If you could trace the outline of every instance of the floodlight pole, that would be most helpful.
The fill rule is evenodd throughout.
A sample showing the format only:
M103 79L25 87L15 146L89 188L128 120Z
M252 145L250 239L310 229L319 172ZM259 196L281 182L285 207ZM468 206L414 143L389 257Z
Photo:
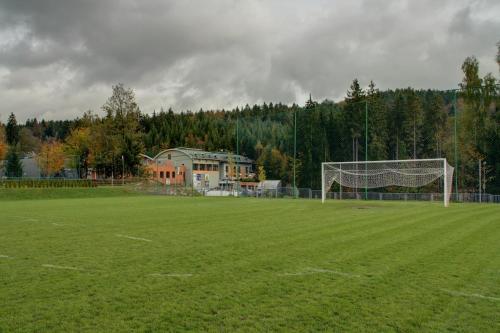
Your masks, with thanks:
M321 165L321 180L322 198L322 203L326 202L325 201L326 191L325 185L324 164L325 166L324 161Z
M339 188L340 188L339 192L340 200L342 200L342 163L340 166L339 183Z
M296 107L294 107L294 149L293 168L293 188L294 198L298 197L297 196L296 185L296 148L297 142L296 138L297 132L297 116Z
M367 200L367 163L366 163L368 159L368 102L369 101L365 100L365 200Z
M237 112L236 117L236 191L240 190L239 189L239 118L238 111L235 112Z
M447 167L447 163L446 159L443 159L443 171L444 175L443 179L444 187L444 206L447 207L448 207L449 203L449 199L448 198L451 194L452 193L448 193L448 178Z
M455 170L454 169L455 177L455 190L457 194L456 199L458 202L458 192L459 194L458 185L458 160L457 139L457 90L459 89L454 89L454 96L453 100L454 112L454 150Z
M122 157L122 187L124 184L124 175L125 177L124 170L125 165L124 162L124 155L120 156Z
M480 160L478 161L479 167L479 201L481 204L482 200L482 188L481 184L482 184L481 180L482 172L481 167L482 161Z

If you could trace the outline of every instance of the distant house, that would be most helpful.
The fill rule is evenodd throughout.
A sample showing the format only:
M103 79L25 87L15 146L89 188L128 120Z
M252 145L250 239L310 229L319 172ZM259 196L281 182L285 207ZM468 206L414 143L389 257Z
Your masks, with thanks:
M145 155L141 155L143 164L148 172L151 178L156 180L164 184L189 186L198 189L210 189L224 187L232 187L237 178L242 179L254 177L253 164L253 160L241 155L236 155L226 152L210 152L197 149L180 147L165 150L153 157Z
M22 168L22 172L23 170L22 176L26 178L39 178L41 174L40 169L38 166L36 159L36 154L32 153L20 158ZM5 168L7 161L0 161L0 168L0 178L5 177L5 172L6 172Z
M21 163L23 172L21 177L28 178L37 178L46 177L42 173L42 171L38 165L36 158L37 154L33 152L25 155L24 157L20 158ZM68 166L71 164L69 159L66 159L64 168L58 173L57 177L72 178L78 178L77 170ZM5 166L7 161L3 160L5 161L0 161L0 178L5 177Z

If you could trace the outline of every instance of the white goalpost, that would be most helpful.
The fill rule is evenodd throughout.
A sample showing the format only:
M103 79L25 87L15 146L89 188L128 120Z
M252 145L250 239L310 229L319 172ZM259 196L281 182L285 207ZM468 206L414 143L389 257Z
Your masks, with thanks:
M441 177L443 178L443 185L444 206L448 207L451 195L453 174L454 168L448 164L446 158L437 158L433 159L392 160L380 161L337 162L323 162L321 167L322 169L322 203L326 198L326 194L335 181L340 185L340 191L342 191L342 186L353 188L379 188L389 186L420 187L430 183Z

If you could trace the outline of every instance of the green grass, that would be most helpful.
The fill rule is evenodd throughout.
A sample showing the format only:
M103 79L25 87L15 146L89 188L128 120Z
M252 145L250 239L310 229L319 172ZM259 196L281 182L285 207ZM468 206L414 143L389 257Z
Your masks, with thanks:
M500 205L454 204L446 210L439 204L424 203L332 201L322 205L319 201L216 198L193 198L146 196L117 196L109 197L39 200L0 200L0 332L100 332L231 331L446 332L500 332Z
M25 200L65 199L76 198L92 198L109 197L124 196L137 195L137 193L127 186L123 187L118 186L114 187L108 186L102 186L95 188L88 188L84 187L78 188L0 188L0 201Z

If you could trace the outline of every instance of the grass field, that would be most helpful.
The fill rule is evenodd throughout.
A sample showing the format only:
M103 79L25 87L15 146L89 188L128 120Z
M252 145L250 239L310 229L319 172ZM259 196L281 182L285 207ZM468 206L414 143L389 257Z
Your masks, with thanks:
M0 332L63 332L78 331L101 332L228 331L305 331L440 332L500 332L500 205L454 204L446 210L441 204L392 202L332 201L323 205L317 200L284 200L217 198L193 198L119 195L118 191L89 189L71 194L52 190L51 199L30 200L29 190L11 196L0 193Z

